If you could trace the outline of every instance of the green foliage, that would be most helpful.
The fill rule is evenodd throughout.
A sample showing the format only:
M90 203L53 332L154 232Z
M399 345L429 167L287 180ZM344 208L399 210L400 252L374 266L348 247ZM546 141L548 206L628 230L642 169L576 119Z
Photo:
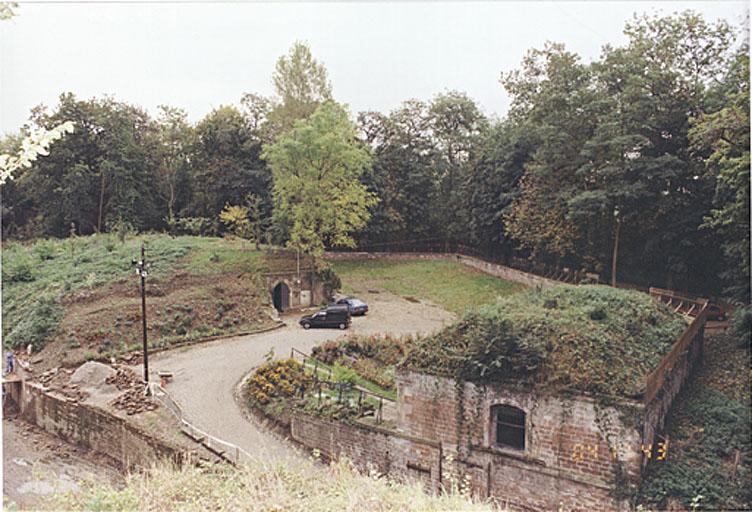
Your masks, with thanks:
M13 323L13 327L5 332L4 339L4 345L16 348L26 348L30 343L35 352L41 350L49 339L56 333L59 323L63 315L63 308L50 299L42 298L26 310L24 316Z
M314 58L308 45L297 40L290 49L288 54L280 57L277 61L272 79L277 93L281 101L270 110L267 117L268 125L265 130L271 133L272 138L277 138L294 127L295 121L309 118L319 105L332 100L332 89L325 66Z
M709 155L705 160L706 169L716 180L713 208L705 218L705 226L714 230L722 237L724 253L729 267L722 273L727 285L727 291L731 296L748 304L750 300L750 194L750 91L749 45L747 40L739 49L733 59L725 77L712 93L721 97L717 110L701 114L692 119L693 126L689 133L693 148L698 152Z
M687 326L683 318L645 294L599 286L560 286L551 289L519 293L465 315L462 319L435 335L419 339L408 354L404 364L419 371L478 382L511 380L552 390L574 389L609 396L638 397L646 375L655 368L662 357ZM607 315L596 320L592 319L592 311L602 309ZM546 301L556 300L556 309L546 308Z
M745 306L734 311L731 322L732 331L737 338L739 346L749 346L752 341L752 306Z
M265 146L263 155L272 169L274 180L275 213L289 228L289 246L310 254L321 254L326 246L339 246L352 247L356 244L351 235L364 227L370 215L367 209L377 203L377 198L359 182L360 175L371 163L369 153L356 140L354 127L343 108L333 103L320 105L308 120L296 122L294 130L281 136L274 144Z
M108 245L109 235L98 235L87 237L76 237L76 252L72 254L65 249L71 240L42 240L28 246L18 244L6 245L2 251L3 269L3 342L23 343L25 338L33 338L35 344L41 347L53 334L60 317L54 305L60 304L61 299L82 289L132 277L131 258L138 256L142 239L146 243L147 257L151 263L151 277L166 277L176 270L178 262L189 272L199 273L254 270L261 255L238 243L217 239L186 237L173 238L153 235L126 239L124 244ZM45 246L41 251L52 251L55 260L40 262L33 256L39 253L38 244ZM208 252L219 251L225 259L219 264L208 263Z
M324 295L327 300L331 300L336 292L343 286L340 278L335 271L330 265L327 265L315 272L315 280L323 283L323 287Z
M3 255L2 275L4 283L11 283L30 282L35 280L34 269L35 265L33 261L23 249L10 252L6 249Z
M174 223L177 234L184 234L196 236L209 236L216 233L216 227L211 219L203 217L182 217L184 218L175 219Z
M668 459L664 462L654 461L649 465L638 498L642 503L652 506L665 505L668 497L678 498L683 506L690 507L694 498L699 495L704 496L696 509L703 510L734 509L748 509L752 503L752 493L748 487L752 448L750 441L750 415L749 408L712 389L694 387L680 395L677 404L683 404L669 416L668 429L673 435ZM736 450L741 454L741 465L737 467L736 474L732 477L731 468Z

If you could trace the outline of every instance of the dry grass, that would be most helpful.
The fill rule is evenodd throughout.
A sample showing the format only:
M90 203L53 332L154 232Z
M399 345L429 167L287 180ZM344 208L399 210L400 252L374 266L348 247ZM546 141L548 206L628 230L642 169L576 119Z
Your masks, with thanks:
M301 462L268 463L260 461L251 467L237 469L227 466L207 468L186 467L177 469L162 465L153 467L149 471L128 476L124 488L118 489L105 484L92 484L77 494L68 493L57 495L46 505L47 509L168 511L245 510L320 512L339 511L374 512L387 511L488 511L494 508L489 504L474 502L464 493L457 492L436 496L425 495L418 484L398 484L374 472L369 475L360 474L344 461L325 467L312 460L301 459Z

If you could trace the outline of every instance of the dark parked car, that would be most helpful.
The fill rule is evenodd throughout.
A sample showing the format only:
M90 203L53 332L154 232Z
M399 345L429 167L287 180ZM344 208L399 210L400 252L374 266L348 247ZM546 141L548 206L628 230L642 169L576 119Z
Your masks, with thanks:
M360 300L356 298L352 297L347 297L337 301L336 304L340 305L344 305L348 306L350 311L351 315L355 316L359 316L364 315L368 312L368 305Z
M706 318L709 320L720 321L724 321L728 318L727 313L724 307L713 303L709 303L706 310L707 314Z
M349 327L351 320L351 315L348 306L338 305L332 305L312 315L302 317L299 322L304 329L308 329L312 327L336 327L343 330Z

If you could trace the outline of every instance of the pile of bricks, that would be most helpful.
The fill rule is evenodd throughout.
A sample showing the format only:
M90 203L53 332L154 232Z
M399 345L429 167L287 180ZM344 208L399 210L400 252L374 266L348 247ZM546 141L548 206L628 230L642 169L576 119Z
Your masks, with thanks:
M109 403L117 409L125 411L128 415L132 415L147 411L155 410L157 406L151 399L144 394L144 385L139 377L131 370L125 367L116 367L116 374L107 378L105 382L116 386L118 390L126 391Z

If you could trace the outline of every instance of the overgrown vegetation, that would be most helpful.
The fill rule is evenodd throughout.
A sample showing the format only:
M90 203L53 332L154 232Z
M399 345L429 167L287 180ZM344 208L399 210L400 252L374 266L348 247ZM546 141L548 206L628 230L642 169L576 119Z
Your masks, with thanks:
M388 334L371 336L351 335L343 339L328 341L311 349L311 355L325 364L350 368L366 380L374 383L387 390L395 390L395 367L403 359L406 352L414 341L412 337L398 337Z
M472 500L467 493L454 492L433 496L424 493L419 484L400 484L373 471L363 475L344 460L325 467L309 459L294 463L290 461L283 464L260 460L253 464L236 468L223 465L202 468L186 465L179 469L168 466L156 466L145 472L129 474L123 488L107 485L93 485L80 492L60 493L48 505L49 510L83 510L164 511L247 510L318 512L341 511L380 512L390 510L409 511L491 511L493 506Z
M139 282L133 273L131 259L140 257L140 243L145 242L150 269L147 285L150 344L157 347L224 333L256 330L271 324L269 319L259 313L268 298L258 273L270 269L295 268L295 262L285 253L275 253L271 262L264 252L254 250L248 241L204 237L152 235L135 236L126 233L122 240L115 233L85 237L74 236L65 240L39 240L31 244L5 243L2 252L3 270L3 338L5 347L24 348L30 344L38 352L49 340L58 339L66 345L54 357L62 364L65 352L85 352L94 357L108 357L133 348L140 340L140 315Z
M405 365L418 371L478 382L511 380L552 389L571 389L613 396L639 396L644 376L655 368L658 362L687 326L684 319L646 294L600 286L561 286L540 291L533 290L508 297L466 315L459 321L434 335L417 340L415 346L408 354Z
M752 506L752 488L748 485L752 474L752 456L749 367L750 355L747 347L739 347L734 337L728 334L706 337L705 360L696 378L677 398L667 419L666 434L671 441L667 461L650 461L638 498L643 507L664 509L676 501L681 508L692 508L702 510L749 510Z
M343 292L353 294L371 288L382 288L406 298L424 298L437 304L449 311L460 314L492 301L498 297L513 294L525 288L524 286L487 275L455 262L436 260L339 260L330 262L344 283Z

